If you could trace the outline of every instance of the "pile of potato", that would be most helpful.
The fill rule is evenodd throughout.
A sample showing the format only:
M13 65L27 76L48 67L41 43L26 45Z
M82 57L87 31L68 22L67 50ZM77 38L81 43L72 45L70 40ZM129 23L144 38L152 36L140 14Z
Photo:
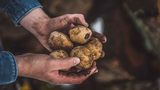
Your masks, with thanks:
M54 50L50 55L54 58L66 58L70 56L71 57L76 57L80 58L80 63L75 66L76 68L80 70L84 70L89 69L92 65L93 61L98 59L99 58L100 58L102 51L102 43L96 38L90 36L92 36L92 32L89 28L79 25L78 25L73 28L69 30L69 37L62 33L63 32L54 31L51 33L49 38L48 43L50 47L50 48ZM80 46L78 46L74 47L74 44L80 44ZM71 68L63 70L61 71L67 71Z

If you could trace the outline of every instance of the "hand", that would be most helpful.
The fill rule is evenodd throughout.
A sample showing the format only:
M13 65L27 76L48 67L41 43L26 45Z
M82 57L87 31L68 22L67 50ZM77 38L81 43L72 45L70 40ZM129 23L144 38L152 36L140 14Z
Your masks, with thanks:
M58 70L69 68L73 66L74 66L79 63L79 59L74 57L72 57L64 59L55 59L48 55L42 54L33 54L29 53L27 54L15 56L16 60L17 60L18 68L18 76L21 76L33 78L47 82L53 83L56 84L79 84L81 83L91 75L97 72L98 72L95 61L92 67L86 71L77 72L76 69L72 68L71 70L67 72L60 71Z
M27 54L20 56L16 56L16 57L18 64L19 72L19 76L22 76L29 77L41 80L48 82L51 82L57 84L62 84L66 83L71 84L78 84L82 82L86 79L91 75L98 71L98 69L96 67L96 63L93 64L92 68L86 71L78 72L77 74L77 70L73 68L68 72L59 72L59 70L69 68L75 65L74 63L73 65L73 58L75 58L76 57L72 57L64 59L54 59L49 56L50 55L38 54L30 54L26 55ZM81 14L68 14L58 17L54 18L50 18L45 14L41 8L36 8L24 17L20 22L20 24L33 34L34 34L44 47L50 51L52 51L48 45L47 41L51 32L57 30L55 31L60 31L66 34L70 28L74 27L74 25L80 24L85 26L88 27L88 25L85 21L84 16ZM105 43L106 42L106 38L104 35L94 32L93 33L93 37L97 37L102 43ZM105 53L103 51L101 57L104 57ZM82 74L86 74L86 76L84 75Z
M69 36L68 33L69 29L73 28L75 25L82 25L88 27L88 23L86 23L83 15L81 14L68 14L64 15L54 18L49 19L47 24L44 26L46 26L45 30L49 32L45 34L47 35L45 36L40 37L40 39L39 39L42 44L50 51L52 51L49 47L47 42L50 34L52 31L58 31L62 32L66 35ZM103 43L107 42L106 41L106 37L103 35L94 31L92 31L93 35L91 36L96 37ZM102 58L104 55L104 51L102 54Z
M83 25L87 27L88 27L88 25L85 20L84 16L81 14L68 14L64 15L54 18L50 18L43 12L41 8L38 8L34 10L24 17L20 22L21 26L22 25L28 30L36 36L43 46L51 52L52 52L51 48L49 47L47 42L50 34L51 32L57 30L55 31L60 31L66 34L66 35L68 34L68 30L73 27L78 24ZM103 43L105 43L107 39L106 38L104 35L96 32L92 31L93 33L92 37L96 37ZM103 53L102 51L102 57L106 56L105 55L104 51Z

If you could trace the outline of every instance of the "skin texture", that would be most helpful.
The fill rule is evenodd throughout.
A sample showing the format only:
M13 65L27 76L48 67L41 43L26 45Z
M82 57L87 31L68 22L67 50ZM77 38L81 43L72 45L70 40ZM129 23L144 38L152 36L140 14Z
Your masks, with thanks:
M63 59L58 59L58 60L53 58L49 55L43 54L23 54L25 55L21 55L15 56L17 61L18 67L18 75L21 76L33 78L44 81L49 82L56 84L62 84L66 83L71 84L79 84L81 83L91 75L98 71L97 67L96 69L96 64L92 64L94 65L88 70L87 71L88 75L80 74L85 72L74 72L76 71L74 68L70 70L68 71L70 72L61 72L58 70L69 68L78 64L79 62L79 58L73 57L71 57ZM51 32L56 31L60 31L67 35L69 34L67 33L69 29L74 27L74 25L82 25L88 27L88 25L85 21L84 16L81 14L68 14L53 18L48 17L41 8L37 8L33 10L23 18L20 22L20 24L34 35L35 35L42 45L51 52L52 52L52 50L49 46L48 43L48 39ZM107 39L106 38L104 35L97 33L92 31L92 36L96 37L103 43L105 43ZM101 57L104 57L105 55L103 51Z
M58 59L68 58L70 56L67 54L68 53L63 50L56 50L51 53L50 54L53 58ZM62 69L62 71L67 71L71 68L65 68L67 69Z
M69 30L69 36L71 40L75 43L82 44L84 44L89 41L92 35L92 33L90 29L86 27L81 25L78 25L73 28Z
M47 82L57 84L67 84L65 83L72 84L79 84L81 83L96 71L96 65L92 65L94 66L89 70L87 70L87 73L90 73L85 76L85 75L82 74L85 72L62 72L58 70L69 68L76 65L79 62L74 62L74 58L73 57L62 59L55 59L50 56L51 55L39 54L35 54L30 53L26 54L17 56L14 57L19 61L17 61L18 65L19 73L18 71L19 76L21 76L33 78Z
M102 43L97 39L99 38L96 38L92 37L89 42L85 45L92 53L93 56L93 60L96 60L101 57L102 49Z
M62 50L56 50L51 53L50 54L53 58L60 59L61 58L65 58L69 57L69 56L66 51Z
M73 44L69 38L70 37L68 37L64 34L60 32L56 31L53 31L50 35L48 42L49 45L52 50L54 50L61 49L66 51L69 52L73 49L74 45Z
M80 63L74 67L78 68L76 69L84 70L89 69L92 65L93 61L93 57L91 51L87 48L83 46L79 46L75 47L71 52L70 55L72 57L76 57L80 58Z

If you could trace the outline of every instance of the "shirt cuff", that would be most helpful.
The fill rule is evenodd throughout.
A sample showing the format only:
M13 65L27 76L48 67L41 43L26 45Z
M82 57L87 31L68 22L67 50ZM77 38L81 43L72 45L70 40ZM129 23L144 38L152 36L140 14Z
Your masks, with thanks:
M41 4L36 0L13 0L13 1L8 3L4 8L2 8L8 15L13 21L14 22L16 26L20 26L19 22L20 22L21 19L31 11L36 8L41 7L42 8Z
M4 84L8 84L13 82L17 79L18 73L18 69L16 60L13 54L7 51L4 51L0 52L0 85Z

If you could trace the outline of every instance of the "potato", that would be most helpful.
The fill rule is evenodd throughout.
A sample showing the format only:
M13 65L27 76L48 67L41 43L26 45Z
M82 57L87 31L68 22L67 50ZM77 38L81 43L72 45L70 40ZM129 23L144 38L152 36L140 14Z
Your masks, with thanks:
M101 57L102 49L102 43L97 39L99 38L96 38L92 37L89 42L85 45L92 53L93 56L93 60L96 60Z
M55 50L59 49L64 50L68 52L72 50L74 46L70 39L64 34L60 32L56 31L53 31L50 35L48 42L49 45L51 49Z
M60 59L65 58L69 57L69 55L67 54L68 53L63 50L56 50L51 53L50 54L53 58L58 59L62 58ZM68 71L70 68L66 69L61 70L63 71Z
M77 69L84 70L88 69L92 66L93 60L93 58L90 50L83 46L79 46L75 47L70 53L71 58L72 57L76 57L80 58L80 63L75 66Z
M88 28L84 26L80 25L78 25L73 28L69 30L69 36L72 42L73 41L74 43L85 44L87 42L88 42L92 35L92 31Z
M61 58L65 58L69 57L69 56L66 51L62 50L56 50L51 53L50 54L53 58L60 59Z

